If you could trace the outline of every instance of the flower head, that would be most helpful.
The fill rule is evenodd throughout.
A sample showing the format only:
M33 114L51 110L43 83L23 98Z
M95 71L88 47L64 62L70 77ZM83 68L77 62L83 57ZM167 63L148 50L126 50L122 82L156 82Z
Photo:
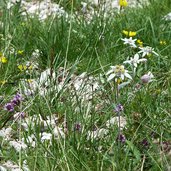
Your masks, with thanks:
M20 104L20 103L23 99L22 95L18 93L17 93L11 101L11 103L15 106Z
M143 47L143 42L139 39L136 41L140 47Z
M111 66L111 68L106 74L110 76L108 77L107 81L113 80L111 79L116 78L115 82L116 81L117 81L118 78L121 78L123 81L126 76L127 78L132 79L132 77L128 74L128 70L125 70L124 66L122 65L117 65L115 66Z
M116 113L121 112L124 110L123 106L120 104L118 104L115 108L115 110L114 110Z
M121 143L125 143L126 139L126 138L123 134L119 134L117 138L117 141L120 141Z
M136 32L132 31L129 31L123 30L123 34L125 34L127 36L132 37L136 36Z
M161 44L159 45L166 45L167 44L165 40L161 40L159 43Z
M152 73L150 72L148 72L148 73L142 76L141 79L142 83L145 83L143 84L151 82L154 77Z
M13 103L7 103L6 105L5 103L4 109L10 112L13 112L14 111L14 107Z
M128 4L127 0L119 0L119 4L121 7L125 7L129 5Z
M147 56L152 54L156 54L154 55L159 56L154 50L152 47L147 46L145 47L139 47L140 51L137 53L142 53L142 57L146 56L147 54Z
M139 59L139 54L135 54L134 57L131 57L130 60L125 61L122 63L128 63L132 65L136 68L139 63L141 62L145 62L148 60L145 58Z
M19 55L23 55L24 51L22 50L18 50L17 54Z
M124 40L124 44L128 44L132 47L136 48L137 47L135 43L135 41L138 39L132 39L132 37L128 38L121 39L123 42Z
M0 56L0 62L4 64L8 62L7 58L3 56Z

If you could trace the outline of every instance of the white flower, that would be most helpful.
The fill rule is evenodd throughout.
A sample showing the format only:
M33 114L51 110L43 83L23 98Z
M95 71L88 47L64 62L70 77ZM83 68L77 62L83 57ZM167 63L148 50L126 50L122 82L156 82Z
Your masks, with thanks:
M45 140L49 140L50 141L52 137L52 134L50 133L43 132L42 134L41 141L44 142Z
M114 126L112 125L117 125L119 128L119 118L117 115L116 117L112 117L111 119L106 122L106 125L108 128ZM125 129L125 127L127 123L125 117L120 116L120 125L121 131L124 127Z
M36 138L33 134L31 136L27 136L26 139L27 144L31 144L29 145L34 148L36 147L36 140L35 142ZM24 138L22 138L23 143L24 142Z
M137 47L135 43L135 41L138 39L132 39L132 37L128 38L120 39L125 42L124 43L124 44L128 44L132 47L136 47L135 48Z
M144 58L139 59L139 54L135 54L134 57L131 57L130 60L122 62L124 63L128 63L132 65L136 68L139 63L142 62L146 62L147 60L148 59Z
M64 138L65 138L65 133L64 133L62 128L56 126L53 130L54 137L57 139Z
M0 137L2 137L6 140L9 140L11 138L12 132L12 128L8 127L10 128L5 128L7 129L3 128L1 129L0 132Z
M125 70L123 65L118 65L114 66L111 66L111 69L105 74L110 76L108 77L107 81L109 81L116 77L117 78L121 78L123 81L126 76L127 78L132 79L132 77L128 74L128 70Z
M144 56L152 54L152 53L156 55L156 56L160 56L154 51L154 48L147 46L145 47L139 47L140 51L137 53L142 53L142 57L144 57Z
M23 149L24 151L27 147L27 146L24 142L20 141L11 141L9 142L10 146L11 146L18 152L22 150Z
M108 134L108 130L107 129L101 128L102 129L98 129L94 131L89 131L87 136L87 140L99 139L103 138Z

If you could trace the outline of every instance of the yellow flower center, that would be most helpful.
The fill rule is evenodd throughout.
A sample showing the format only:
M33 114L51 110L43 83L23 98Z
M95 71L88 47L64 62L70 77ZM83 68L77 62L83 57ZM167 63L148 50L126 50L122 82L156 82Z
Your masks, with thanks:
M128 4L127 0L119 0L119 4L121 7L125 7L129 5Z

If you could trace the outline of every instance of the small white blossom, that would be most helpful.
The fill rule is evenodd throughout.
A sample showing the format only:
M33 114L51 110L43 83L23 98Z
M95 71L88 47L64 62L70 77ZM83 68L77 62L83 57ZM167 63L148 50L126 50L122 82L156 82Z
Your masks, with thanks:
M41 141L43 142L47 140L49 140L49 142L52 138L52 134L50 133L43 132L42 134Z
M11 141L9 142L10 146L11 146L18 152L22 150L24 150L28 147L27 146L24 142L20 141Z
M65 134L62 128L56 126L53 130L54 137L57 139L64 138L65 138Z
M1 129L0 132L0 137L2 137L6 140L9 140L11 138L12 132L12 128L8 127L10 128L5 128L7 129L3 128Z
M113 66L109 67L112 68L105 74L110 76L108 77L107 81L113 80L111 79L115 78L118 79L116 78L121 78L123 81L126 76L127 78L132 79L132 77L128 74L128 70L125 70L124 66L122 65L115 65L117 66Z
M124 43L124 44L128 44L132 47L136 48L137 47L135 43L137 39L132 39L132 37L128 38L120 39L125 42Z
M112 117L111 119L106 122L106 125L108 128L114 126L112 125L117 125L119 128L119 118L117 115L116 117ZM121 131L124 127L125 129L125 127L127 123L125 117L120 116L120 125Z
M142 53L142 57L144 57L144 56L152 54L152 53L156 55L156 56L160 56L154 51L154 48L147 46L145 47L139 47L140 51L137 53Z
M135 66L133 67L137 68L137 65L141 62L146 62L147 60L148 59L144 58L139 59L139 54L135 54L134 57L131 57L130 60L125 61L122 63L130 63L128 64Z
M108 134L108 130L103 128L99 129L98 129L94 131L89 131L87 136L87 140L100 139L104 137Z

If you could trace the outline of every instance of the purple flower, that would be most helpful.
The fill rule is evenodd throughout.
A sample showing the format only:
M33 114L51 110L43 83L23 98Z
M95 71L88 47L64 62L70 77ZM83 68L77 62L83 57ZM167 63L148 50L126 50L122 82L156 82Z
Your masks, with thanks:
M125 143L126 139L126 138L123 134L119 134L117 138L117 141L120 141L121 143Z
M7 103L6 105L5 103L4 109L10 112L13 112L14 111L14 107L13 103Z
M124 109L122 105L120 104L118 104L115 108L114 112L118 113L123 111Z
M76 123L74 126L74 130L77 131L81 131L81 124L80 123Z
M17 93L11 101L12 104L13 102L14 106L21 104L20 103L23 99L21 94Z
M147 138L143 139L141 143L144 147L148 147L149 145L149 143L147 139L145 139Z

